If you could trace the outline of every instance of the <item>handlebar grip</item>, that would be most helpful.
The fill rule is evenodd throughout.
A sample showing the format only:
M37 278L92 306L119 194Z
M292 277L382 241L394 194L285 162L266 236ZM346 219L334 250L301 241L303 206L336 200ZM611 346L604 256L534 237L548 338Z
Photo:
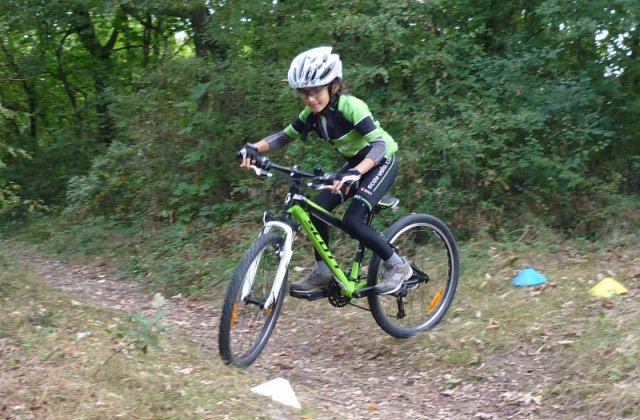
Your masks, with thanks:
M266 170L255 165L251 165L250 168L254 171L257 176L262 177L272 177L273 175L272 173Z

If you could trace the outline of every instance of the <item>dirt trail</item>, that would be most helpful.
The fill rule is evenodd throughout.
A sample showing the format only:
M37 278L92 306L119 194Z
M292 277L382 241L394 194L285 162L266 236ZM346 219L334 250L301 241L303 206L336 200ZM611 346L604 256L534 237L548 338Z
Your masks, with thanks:
M274 333L266 349L250 370L260 372L270 378L283 377L290 381L302 404L312 404L322 410L318 414L321 418L350 419L463 419L544 418L540 404L524 395L513 392L515 385L524 383L535 389L545 385L544 365L530 358L524 363L507 362L500 376L484 378L480 381L446 389L442 386L450 372L434 372L421 369L417 356L429 351L411 340L396 340L380 330L369 313L353 307L334 309L325 302L304 302L288 297ZM101 306L130 313L151 311L152 293L141 292L134 282L114 279L104 267L75 265L38 256L28 256L31 269L46 278L53 287ZM219 304L176 296L167 299L168 314L166 320L170 334L179 334L211 350L211 357L217 357L217 324L220 313ZM357 328L348 334L340 327L346 320ZM527 353L522 348L511 357Z

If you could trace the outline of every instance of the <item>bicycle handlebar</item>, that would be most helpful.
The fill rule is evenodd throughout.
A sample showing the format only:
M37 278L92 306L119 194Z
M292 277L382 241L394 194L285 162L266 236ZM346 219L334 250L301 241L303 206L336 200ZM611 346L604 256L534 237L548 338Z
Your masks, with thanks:
M269 171L272 169L289 175L289 177L296 178L302 178L311 179L322 182L324 184L331 184L335 178L335 174L329 173L325 173L319 170L315 170L313 174L299 169L295 165L292 167L283 166L275 163L265 156L260 156L256 161L255 165L251 165L258 176L272 176Z

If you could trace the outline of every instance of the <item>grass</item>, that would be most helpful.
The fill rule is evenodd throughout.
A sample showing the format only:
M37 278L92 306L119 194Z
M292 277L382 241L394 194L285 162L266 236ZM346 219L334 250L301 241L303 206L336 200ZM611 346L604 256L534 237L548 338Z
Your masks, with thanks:
M160 342L163 351L150 350L145 354L132 350L120 352L122 335L115 332L135 330L135 324L123 313L93 307L49 288L43 280L19 267L4 255L0 259L0 303L3 312L0 325L0 418L92 419L103 418L177 419L190 418L258 418L268 413L278 413L282 418L295 412L249 392L249 388L267 380L256 375L224 366L216 355L189 342L174 337L162 336ZM308 414L313 410L307 407L294 415Z
M456 299L440 327L409 341L383 340L382 351L409 354L422 372L434 372L433 377L444 390L464 389L467 383L482 385L489 392L497 383L508 384L515 394L501 391L508 403L510 397L541 402L547 416L563 418L640 418L640 249L637 232L615 230L593 242L578 238L569 241L553 232L529 228L507 234L503 241L481 240L460 244L463 269ZM246 394L252 378L219 364L217 356L177 340L164 337L161 344L165 351L140 354L119 354L103 366L117 344L108 329L115 323L122 329L133 328L121 315L82 305L69 306L69 298L46 288L42 281L14 267L5 259L0 281L0 300L5 314L0 321L1 384L0 399L11 417L31 411L42 417L88 418L125 416L146 418L251 417L258 414L264 401ZM156 278L168 290L181 287L195 294L208 294L208 287L228 279L240 252L255 238L256 223L229 225L213 235L177 226L162 230L140 229L134 233L117 225L106 226L91 218L82 225L73 225L39 238L39 249L69 258L99 258L121 269L124 277ZM587 293L603 276L612 276L629 288L629 294L602 300ZM533 267L550 279L543 287L514 287L510 282L523 267ZM294 302L300 312L317 317L317 306ZM338 249L350 249L344 238L334 238ZM32 225L34 234L43 235L37 225ZM293 266L309 263L303 259L292 262ZM373 323L365 313L362 322ZM297 246L309 246L304 239Z
M22 241L33 244L39 251L66 260L98 262L111 265L117 273L123 277L137 280L169 296L181 293L193 295L205 295L218 286L221 278L229 278L235 266L236 256L249 246L260 226L253 222L247 222L248 226L228 226L215 233L204 226L196 223L190 226L176 224L162 227L151 224L135 224L121 223L100 217L89 217L80 221L61 218L44 217L40 220L32 220L15 235Z
M585 252L583 244L554 247L528 246L521 244L490 246L476 243L465 245L462 254L465 268L453 307L443 326L437 328L425 339L430 350L428 356L455 370L456 375L468 381L484 380L496 375L513 375L514 384L525 390L528 386L537 398L556 408L556 413L611 418L631 418L640 416L640 310L638 289L640 273L639 245L607 247L603 242ZM592 297L588 292L604 275L612 275L631 289L629 294L603 298ZM534 267L548 277L549 283L538 287L516 287L511 285L512 277L525 266Z

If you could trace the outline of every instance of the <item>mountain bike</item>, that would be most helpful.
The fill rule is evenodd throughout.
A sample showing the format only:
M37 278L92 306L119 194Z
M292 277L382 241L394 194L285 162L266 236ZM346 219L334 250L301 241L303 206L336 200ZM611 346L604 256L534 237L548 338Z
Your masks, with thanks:
M342 231L342 220L304 195L305 186L315 189L331 188L333 176L316 168L311 174L294 167L282 166L263 156L251 167L259 177L273 176L274 171L284 174L288 181L288 191L279 214L265 212L263 218L264 223L259 235L240 260L228 286L222 310L219 327L219 352L225 363L245 367L253 363L263 350L273 331L284 301L287 287L288 267L292 257L294 240L302 228L315 248L330 268L334 278L326 290L307 293L291 291L290 296L310 301L325 298L335 307L344 307L354 299L368 298L368 309L379 326L387 333L398 338L407 338L433 327L440 322L451 304L457 288L459 272L459 257L455 239L446 224L436 217L426 214L411 214L400 218L388 227L383 235L396 252L412 263L413 273L394 294L379 295L374 288L384 269L380 258L373 252L367 267L363 266L366 247L359 242L350 269L343 270L327 245L320 236L311 219L311 214ZM376 214L398 207L399 199L385 196L368 215L366 221L370 226Z

